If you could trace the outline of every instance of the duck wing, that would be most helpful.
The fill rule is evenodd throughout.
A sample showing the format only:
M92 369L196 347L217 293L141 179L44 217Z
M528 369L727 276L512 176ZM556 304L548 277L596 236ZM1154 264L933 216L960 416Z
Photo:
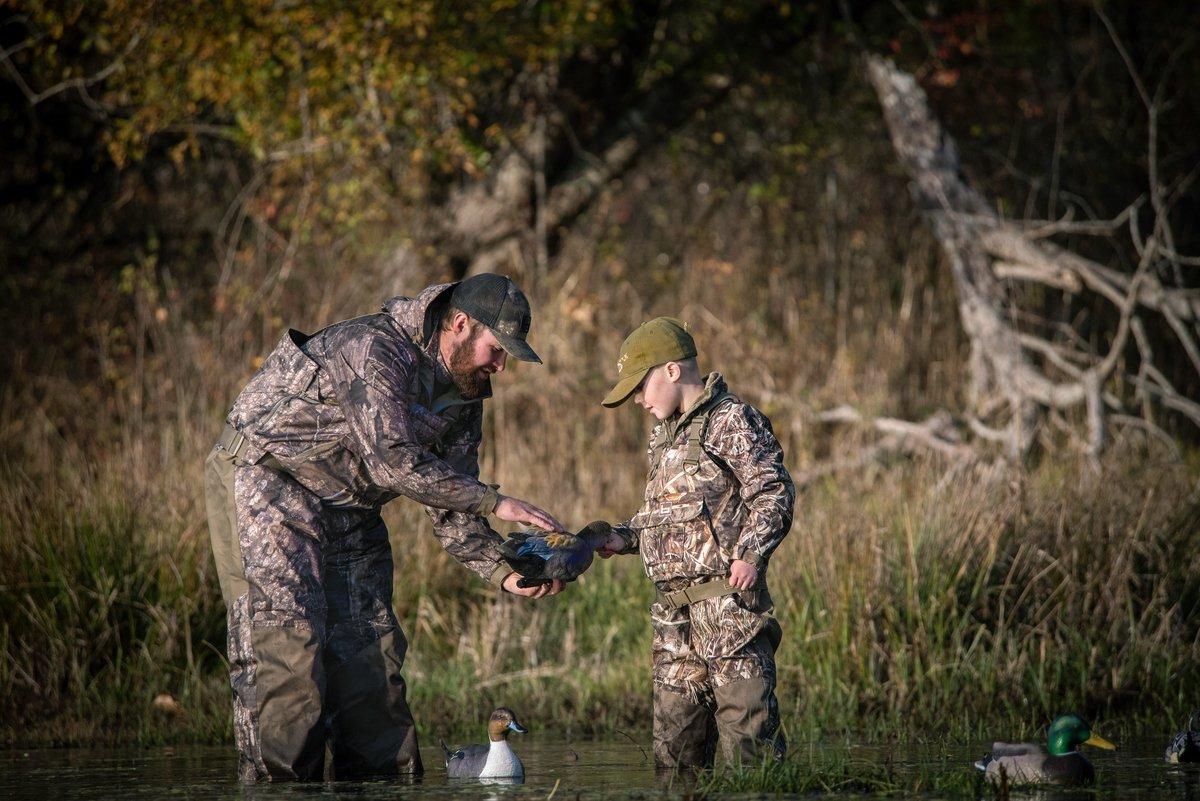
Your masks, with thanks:
M487 761L489 746L485 745L467 745L452 751L448 751L446 762L447 773L450 778L478 778Z
M1165 760L1169 763L1175 764L1183 762L1200 762L1200 738L1195 731L1184 731L1175 735L1165 751Z
M1012 757L1032 755L1039 755L1043 757L1047 755L1046 749L1038 743L1018 743L994 742L992 748L992 757Z
M522 576L517 586L532 586L552 580L572 581L584 572L593 562L593 545L585 538L562 532L544 534L532 531L520 531L513 534L500 545L500 553L512 569Z
M996 783L1000 782L1002 775L1009 784L1019 784L1038 783L1046 780L1044 774L1044 764L1048 756L1045 747L1035 743L1016 743L994 742L992 753L975 764L985 775L988 780Z

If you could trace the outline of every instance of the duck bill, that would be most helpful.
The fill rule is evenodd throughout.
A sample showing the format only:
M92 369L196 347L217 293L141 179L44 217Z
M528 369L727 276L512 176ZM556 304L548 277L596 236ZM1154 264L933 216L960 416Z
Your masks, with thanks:
M508 728L512 731L518 733L526 733L527 729L520 724L514 720L508 724Z
M1115 744L1097 735L1093 734L1084 743L1084 744L1108 750L1115 750L1116 748Z

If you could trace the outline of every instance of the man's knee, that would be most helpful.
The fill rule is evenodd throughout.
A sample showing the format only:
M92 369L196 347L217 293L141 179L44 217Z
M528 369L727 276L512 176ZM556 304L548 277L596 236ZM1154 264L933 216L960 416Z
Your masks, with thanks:
M332 740L335 776L339 779L375 776L419 775L423 772L414 721L406 696L406 684L401 673L407 643L401 630L397 627L377 640L365 645L354 655L331 668L329 683L329 705L334 710Z
M779 714L773 678L768 675L735 680L713 688L716 705L715 718L719 734L722 753L726 761L732 764L753 762L765 757L782 757L786 746L779 730Z
M697 693L668 688L656 683L654 687L653 710L653 747L656 767L660 769L687 769L710 766L712 762L716 731L713 725L712 709L706 698Z

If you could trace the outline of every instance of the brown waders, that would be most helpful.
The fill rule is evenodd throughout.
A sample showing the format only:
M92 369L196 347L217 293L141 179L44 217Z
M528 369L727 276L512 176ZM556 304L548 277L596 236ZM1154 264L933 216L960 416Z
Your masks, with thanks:
M422 773L416 733L401 672L407 643L391 609L392 559L386 528L377 510L330 508L285 472L235 456L242 444L224 436L205 462L205 487L211 540L222 593L228 612L228 652L240 777L245 781L289 779L318 780L324 776L326 743L331 747L333 776L338 779Z
M774 655L782 634L779 625L772 615L770 596L765 589L713 595L689 602L662 592L652 608L654 688L653 743L657 769L692 769L712 766L718 746L726 764L752 763L766 756L782 757L785 745L779 726Z

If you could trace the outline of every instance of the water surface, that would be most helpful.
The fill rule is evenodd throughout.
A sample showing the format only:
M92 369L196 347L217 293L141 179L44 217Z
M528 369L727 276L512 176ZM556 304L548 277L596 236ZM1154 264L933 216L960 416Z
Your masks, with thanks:
M550 797L571 801L577 798L634 799L680 798L686 794L680 785L668 787L655 777L648 755L648 744L637 745L628 740L563 742L549 736L512 739L526 767L528 780L516 786L447 780L437 746L422 748L427 774L420 782L352 782L242 786L235 779L236 760L230 747L168 747L153 749L88 749L0 751L0 799L39 801L46 799L118 799L122 801L153 801L169 799L412 799L418 801L525 801ZM1167 766L1162 760L1163 738L1148 737L1122 743L1117 753L1090 751L1099 779L1095 788L1069 791L1013 792L1013 799L1177 799L1200 801L1200 766ZM898 772L970 773L970 763L984 752L980 744L945 746L798 744L792 748L794 759L815 752L848 752L857 760L889 761ZM930 799L965 797L931 793L916 797Z

